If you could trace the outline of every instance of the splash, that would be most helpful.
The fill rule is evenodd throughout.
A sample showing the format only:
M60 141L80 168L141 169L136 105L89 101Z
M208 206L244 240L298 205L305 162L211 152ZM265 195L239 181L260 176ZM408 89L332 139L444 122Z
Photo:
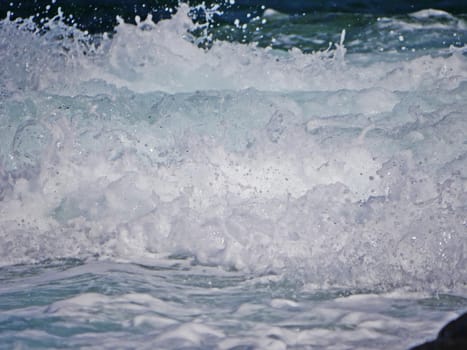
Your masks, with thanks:
M209 50L200 47L191 33L193 26L186 4L169 20L154 23L150 17L133 25L120 21L114 36L92 36L62 24L59 17L52 20L46 33L39 33L26 22L5 20L0 24L1 78L0 129L0 264L10 264L62 257L126 259L153 258L161 255L193 257L195 262L259 274L276 273L324 285L384 287L408 285L412 288L463 288L467 271L465 246L467 189L466 131L467 67L462 51L436 56L415 55L404 60L382 59L377 53L364 57L346 54L343 30L339 44L308 55L297 49L286 51L214 40Z

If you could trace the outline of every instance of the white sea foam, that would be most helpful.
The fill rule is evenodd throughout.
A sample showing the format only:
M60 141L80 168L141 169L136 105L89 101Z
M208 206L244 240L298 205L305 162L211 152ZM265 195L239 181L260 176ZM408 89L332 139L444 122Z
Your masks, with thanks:
M52 20L48 34L41 36L5 19L0 26L1 73L0 184L0 264L35 261L52 257L88 257L94 255L133 260L158 254L194 256L197 262L257 273L285 273L320 284L384 286L400 285L462 288L467 271L465 238L467 193L466 140L467 62L461 51L435 57L415 55L403 60L380 60L380 54L369 54L364 62L346 54L343 42L323 52L305 54L298 50L286 52L233 43L215 43L209 51L194 46L187 29L192 25L183 6L173 19L153 24L149 18L135 26L121 22L112 38L102 38L100 46L91 50L87 35L75 30L64 39L60 36L70 29Z

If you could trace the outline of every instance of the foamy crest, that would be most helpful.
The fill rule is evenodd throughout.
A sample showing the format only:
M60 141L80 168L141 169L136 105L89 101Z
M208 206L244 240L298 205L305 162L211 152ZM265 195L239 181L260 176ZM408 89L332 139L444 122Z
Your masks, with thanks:
M420 56L400 61L385 62L372 55L364 62L357 56L346 57L342 42L331 50L306 55L298 50L283 52L232 43L216 43L207 51L190 42L185 6L170 20L152 23L150 18L135 25L120 23L113 38L100 38L100 46L87 52L75 35L55 42L49 37L38 36L7 20L0 27L2 51L0 62L9 69L2 70L0 149L0 264L9 264L63 256L82 257L98 256L132 259L159 254L194 257L197 262L257 273L283 273L317 283L339 285L388 286L396 285L454 287L464 284L467 270L465 245L467 200L466 131L467 70L465 57L459 52L440 57ZM22 40L6 39L6 34Z

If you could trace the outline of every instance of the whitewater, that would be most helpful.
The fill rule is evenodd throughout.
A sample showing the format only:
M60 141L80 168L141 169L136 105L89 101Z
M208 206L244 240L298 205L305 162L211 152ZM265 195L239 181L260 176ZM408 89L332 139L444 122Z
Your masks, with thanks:
M114 33L91 34L65 22L62 12L38 25L30 19L4 18L0 23L0 312L0 349L58 348L115 349L405 349L434 337L439 327L467 309L467 56L464 42L467 34L467 17L429 8L402 16L372 18L359 27L345 26L347 17L327 24L329 37L307 36L302 27L312 26L304 14L295 28L292 17L270 9L247 25L238 20L215 31L207 25L193 23L193 9L182 3L171 18L155 23L150 16L131 25L120 18Z

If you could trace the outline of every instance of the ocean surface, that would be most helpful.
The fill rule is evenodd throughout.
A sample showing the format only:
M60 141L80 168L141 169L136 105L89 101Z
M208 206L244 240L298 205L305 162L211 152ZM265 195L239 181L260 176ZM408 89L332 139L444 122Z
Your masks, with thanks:
M101 1L92 6L86 1L1 2L0 48L0 349L405 349L435 337L442 325L467 310L467 12L462 2L442 1L443 8L415 8L398 1L382 7L370 1L366 8L345 0L315 7L308 2L236 1L198 3Z

